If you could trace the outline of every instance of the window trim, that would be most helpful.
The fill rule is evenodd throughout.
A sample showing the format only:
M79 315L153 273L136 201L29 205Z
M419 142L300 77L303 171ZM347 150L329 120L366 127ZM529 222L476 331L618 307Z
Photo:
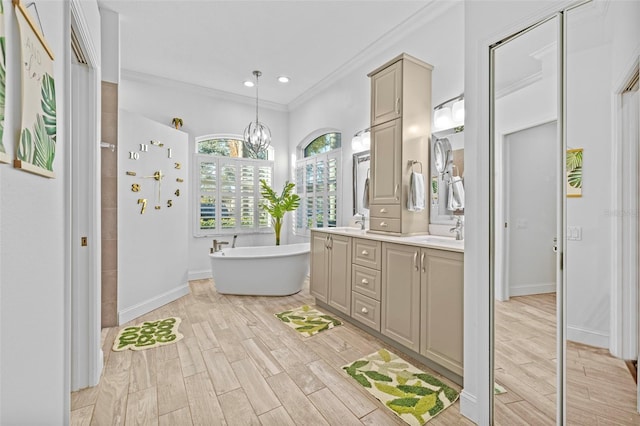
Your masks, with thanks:
M199 152L199 143L203 141L215 139L229 139L241 141L245 138L242 135L229 133L213 133L215 134L210 134L198 136L194 138L195 142L194 146L194 150L195 154L207 155L212 156L218 156L211 154L205 154ZM273 146L269 146L267 149L267 160L261 160L264 161L272 161L275 157L275 151ZM219 156L225 158L238 158L251 159L246 157L231 157Z
M244 229L239 226L237 226L232 229L200 229L201 212L200 207L200 198L202 194L200 187L200 168L202 163L216 163L216 177L217 181L216 190L216 203L220 199L221 189L219 183L219 174L222 164L233 164L237 167L249 164L254 165L256 172L259 167L268 166L271 171L271 180L273 184L274 172L274 161L246 158L219 156L207 154L193 153L193 159L194 168L193 175L193 182L195 182L193 194L192 205L194 209L192 216L193 220L193 233L194 237L199 238L222 235L239 234L261 234L272 233L273 230L270 219L267 226L263 228L259 228L259 223L260 209L259 205L261 198L260 194L259 173L256 173L256 185L254 189L254 198L256 201L254 208L254 217L256 221L256 225L250 229ZM218 210L216 214L216 225L219 226L220 222L220 211ZM240 218L240 207L236 212L236 219L239 224ZM234 195L239 198L241 193L237 192ZM236 180L236 186L239 187L239 182ZM236 179L240 179L238 174Z

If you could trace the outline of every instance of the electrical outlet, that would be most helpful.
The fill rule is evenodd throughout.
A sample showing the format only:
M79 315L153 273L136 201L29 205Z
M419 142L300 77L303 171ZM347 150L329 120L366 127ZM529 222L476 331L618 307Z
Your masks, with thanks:
M582 228L578 226L571 226L567 227L567 240L575 241L579 241L582 240Z

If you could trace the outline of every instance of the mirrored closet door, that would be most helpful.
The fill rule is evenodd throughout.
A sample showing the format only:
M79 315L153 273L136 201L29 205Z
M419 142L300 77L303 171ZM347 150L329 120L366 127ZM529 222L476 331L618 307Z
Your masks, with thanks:
M635 28L640 17L640 6L633 2L590 1L568 8L495 44L491 50L491 96L492 240L493 244L492 287L494 402L493 424L516 424L639 425L637 371L638 349L639 179L638 32Z

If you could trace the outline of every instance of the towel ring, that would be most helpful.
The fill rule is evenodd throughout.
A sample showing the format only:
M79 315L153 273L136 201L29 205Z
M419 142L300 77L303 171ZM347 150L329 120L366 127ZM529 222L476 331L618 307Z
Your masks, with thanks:
M415 160L411 160L410 162L412 170L413 172L413 167L415 164L419 164L420 168L420 172L421 174L423 173L422 164L420 161Z

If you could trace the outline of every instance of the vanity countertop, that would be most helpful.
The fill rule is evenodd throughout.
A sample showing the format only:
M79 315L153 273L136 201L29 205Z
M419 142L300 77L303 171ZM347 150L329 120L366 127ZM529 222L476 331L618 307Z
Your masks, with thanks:
M376 233L372 233L367 230L361 230L360 228L348 227L332 227L328 228L312 228L312 231L323 232L373 240L387 242L404 244L427 248L431 248L459 252L464 252L464 240L455 240L454 238L427 234L421 235L403 236L395 236Z

